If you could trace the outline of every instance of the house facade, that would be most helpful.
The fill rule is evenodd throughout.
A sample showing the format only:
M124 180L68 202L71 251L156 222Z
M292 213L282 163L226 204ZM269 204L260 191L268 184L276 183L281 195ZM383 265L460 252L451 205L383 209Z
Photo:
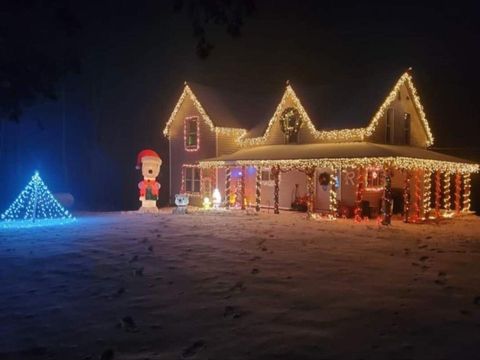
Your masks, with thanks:
M479 171L478 165L455 157L429 150L435 141L410 73L406 72L391 86L384 99L378 99L379 107L370 110L373 115L364 120L365 126L338 130L323 130L320 126L327 116L322 110L327 107L314 100L307 105L288 82L270 118L258 119L257 125L251 129L243 128L235 111L227 106L207 89L197 85L185 84L183 91L163 131L169 142L170 186L170 200L178 193L189 193L191 205L201 205L203 197L211 197L214 188L220 189L226 207L254 207L258 212L262 207L271 208L276 213L283 209L307 210L309 216L318 213L331 217L352 217L357 219L382 216L384 222L389 223L392 214L402 215L404 220L415 222L434 217L447 217L470 212L470 175ZM314 108L321 109L314 115L310 114Z

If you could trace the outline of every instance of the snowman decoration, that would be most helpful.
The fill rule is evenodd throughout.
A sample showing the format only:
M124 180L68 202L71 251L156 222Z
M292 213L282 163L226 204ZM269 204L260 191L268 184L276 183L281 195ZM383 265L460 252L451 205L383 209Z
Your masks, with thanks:
M138 211L142 212L156 213L158 210L156 203L157 202L161 185L156 180L156 178L159 174L162 161L158 154L154 150L147 149L140 152L137 157L137 163L136 168L142 170L143 180L138 184L139 192L139 200L141 201L142 205Z

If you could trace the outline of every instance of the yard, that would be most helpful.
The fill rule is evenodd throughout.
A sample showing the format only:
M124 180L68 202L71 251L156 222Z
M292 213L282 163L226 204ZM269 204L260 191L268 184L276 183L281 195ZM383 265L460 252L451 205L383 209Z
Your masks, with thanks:
M470 216L424 225L412 225L394 221L391 227L381 227L374 221L357 224L350 220L306 221L303 214L293 212L249 214L240 211L222 212L197 212L187 215L173 215L169 208L156 215L127 213L80 214L76 223L63 226L15 230L0 228L0 359L219 359L474 359L480 355L480 217Z

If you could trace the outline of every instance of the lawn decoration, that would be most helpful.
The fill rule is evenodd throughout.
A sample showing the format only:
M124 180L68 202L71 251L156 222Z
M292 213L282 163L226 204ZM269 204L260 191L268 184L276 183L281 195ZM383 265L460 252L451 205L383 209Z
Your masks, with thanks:
M144 212L157 212L158 210L156 203L157 202L161 185L156 180L156 178L159 174L162 161L158 154L152 150L147 149L140 152L137 157L137 164L136 168L142 170L143 180L138 184L139 192L139 200L141 201L142 205L139 211Z

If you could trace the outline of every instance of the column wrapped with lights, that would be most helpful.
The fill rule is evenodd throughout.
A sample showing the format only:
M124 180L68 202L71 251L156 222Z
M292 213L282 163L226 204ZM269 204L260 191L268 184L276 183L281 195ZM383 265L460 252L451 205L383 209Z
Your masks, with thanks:
M231 168L227 166L225 169L225 198L226 208L229 209L230 207L230 203L231 183Z
M315 167L311 166L313 167L308 167L304 169L307 179L307 216L308 219L312 218L312 217L314 210L314 197L315 175Z
M419 170L415 170L414 173L414 198L413 211L412 222L419 222L420 220L421 201L420 188L420 183Z
M462 181L461 174L458 172L456 172L455 177L455 212L458 216L460 214L461 210L461 189Z
M403 221L407 224L409 220L410 204L410 191L411 175L409 171L406 171L405 182L404 180L403 199L404 202L403 207Z
M354 217L356 223L361 222L362 218L362 204L364 188L364 169L362 168L358 168L356 172L357 173L357 177L356 182L357 180L356 189L356 197L355 202Z
M330 188L329 195L329 218L334 219L337 217L338 207L337 199L336 186L336 180L335 169L332 168L330 177L329 182Z
M256 204L255 208L256 212L259 212L260 210L261 196L261 169L260 167L256 167Z
M451 186L450 177L451 173L447 171L444 175L444 187L443 185L444 196L443 201L444 199L444 205L445 215L449 215L449 214L451 210L451 192L450 188Z
M431 172L427 170L425 170L423 176L423 199L422 204L423 220L428 220L431 207L430 202L431 204Z
M464 191L463 196L463 205L462 212L466 212L467 213L470 211L471 199L470 200L471 192L471 176L469 173L465 173L463 176Z
M241 209L244 210L246 209L246 190L245 188L246 184L245 180L246 174L246 167L244 166L242 166L241 171L242 171L241 178Z
M383 197L383 215L382 224L385 225L391 225L392 207L393 198L392 195L391 178L392 174L390 169L387 169L385 173L385 181Z
M272 167L271 172L274 177L274 212L275 214L279 214L279 180L280 168L278 165Z
M440 218L441 197L441 173L438 169L435 173L435 216L436 218Z

